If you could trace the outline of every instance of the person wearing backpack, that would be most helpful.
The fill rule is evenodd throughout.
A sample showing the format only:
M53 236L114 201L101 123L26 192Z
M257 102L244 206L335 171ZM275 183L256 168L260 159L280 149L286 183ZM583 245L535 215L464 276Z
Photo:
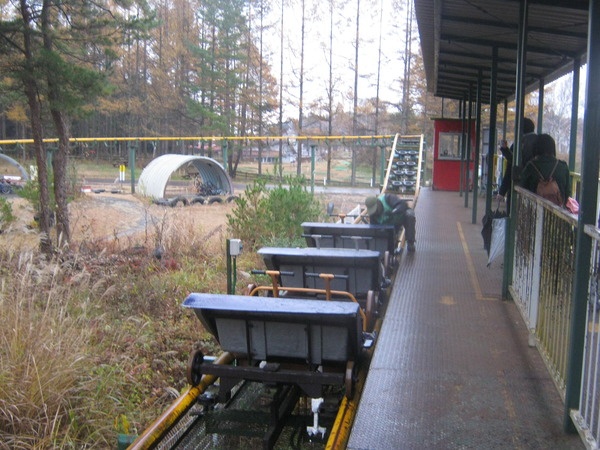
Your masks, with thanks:
M571 194L570 173L567 163L556 158L556 147L554 139L549 134L540 134L534 145L534 157L524 168L521 175L521 186L551 201L559 206L564 207L567 200Z
M512 172L514 144L509 147L505 140L501 141L500 150L503 156L506 160L506 168L498 191L498 195L505 198L506 202L507 210L510 210L510 202L512 187L512 179L514 178L516 184L519 180L519 170L525 166L533 157L533 148L538 135L535 132L535 123L530 119L525 117L523 120L523 134L521 140L521 156L516 168L514 176Z

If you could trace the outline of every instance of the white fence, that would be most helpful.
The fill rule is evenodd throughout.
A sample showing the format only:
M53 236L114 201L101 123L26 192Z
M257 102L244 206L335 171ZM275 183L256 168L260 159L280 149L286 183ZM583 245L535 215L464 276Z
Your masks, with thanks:
M574 215L523 189L517 187L517 223L515 229L515 240L513 278L510 291L531 333L530 343L535 342L563 398L565 394L569 341L572 295L574 283L575 247L577 219Z
M563 399L565 395L572 307L575 273L577 218L565 210L559 208L523 189L517 187L517 223L515 229L515 240L513 274L510 291L531 333L531 343L537 346ZM579 408L569 412L588 449L600 449L600 443L600 229L586 225L585 233L591 237L592 244L587 303L586 335L583 356Z

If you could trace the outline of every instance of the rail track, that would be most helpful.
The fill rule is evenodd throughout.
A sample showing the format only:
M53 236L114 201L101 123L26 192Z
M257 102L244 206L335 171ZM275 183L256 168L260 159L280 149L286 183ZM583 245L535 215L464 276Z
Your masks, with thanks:
M360 399L396 272L397 260L403 249L403 233L398 234L391 225L367 225L363 211L352 214L355 223L303 223L306 249L271 247L259 249L266 268L257 270L269 280L263 284L252 285L241 295L193 293L184 300L183 307L192 309L206 329L214 335L224 352L215 359L198 352L191 354L187 372L189 387L129 448L133 449L294 448L345 449ZM419 196L423 136L395 136L381 192L393 192L415 203Z

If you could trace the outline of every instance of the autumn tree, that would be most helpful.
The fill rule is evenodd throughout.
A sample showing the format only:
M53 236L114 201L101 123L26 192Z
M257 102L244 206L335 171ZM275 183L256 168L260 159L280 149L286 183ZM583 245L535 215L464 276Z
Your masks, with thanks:
M310 112L327 123L325 134L331 136L333 135L335 129L334 124L336 117L336 113L340 111L340 105L336 102L336 98L340 95L339 88L341 82L339 74L335 69L339 64L339 60L334 56L337 51L339 51L336 47L337 40L336 32L341 28L339 19L336 15L336 12L345 7L341 0L329 0L327 12L328 14L328 26L326 39L320 45L324 54L327 76L322 80L321 89L322 94L317 97L310 105ZM326 162L326 181L329 182L331 178L331 170L332 148L331 142L327 140Z
M354 75L353 105L352 135L357 135L358 107L358 97L359 57L360 33L360 0L357 0L356 11L356 18L355 47ZM356 178L356 166L357 160L355 147L352 147L351 184L354 185Z
M304 78L305 50L305 43L306 37L305 33L306 27L306 0L301 0L301 22L300 45L301 49L300 54L299 85L299 94L298 111L299 115L298 122L298 134L303 135L303 116ZM297 174L299 177L302 173L302 153L303 141L298 139L297 146Z
M60 1L46 0L39 2L21 0L8 15L9 19L0 22L1 52L10 64L3 66L3 75L11 79L23 94L26 101L36 157L40 205L40 227L42 234L41 249L48 253L52 251L53 245L50 239L51 214L54 209L51 203L50 186L53 186L54 201L56 202L57 236L66 244L71 239L67 207L67 178L66 171L69 149L71 119L81 113L83 107L99 94L103 87L103 76L97 69L97 55L106 57L114 43L111 34L124 22L117 20L119 15L113 5L67 0ZM48 172L47 149L43 141L50 126L54 129L53 135L58 136L56 148L52 156L52 173Z
M279 117L278 121L279 131L279 135L283 136L283 97L284 63L284 46L285 24L284 18L285 4L285 0L281 0L280 7L281 14L280 31L280 67L279 90ZM283 142L280 139L279 146L279 152L278 173L279 177L282 177Z
M245 50L245 59L237 61L243 74L243 79L237 96L236 129L239 136L263 135L264 120L273 119L272 115L277 104L276 97L276 83L270 72L270 68L265 62L263 51L263 40L264 32L269 26L264 23L265 10L270 7L265 1L259 0L256 5L249 3L247 10L247 27L240 43ZM242 154L242 146L238 145L236 156L231 173L235 176ZM261 147L262 143L259 142L259 164L260 166Z
M258 0L258 14L260 18L258 29L258 52L256 58L250 58L249 63L249 67L254 67L257 84L257 88L255 102L256 107L253 111L253 132L259 136L263 136L266 129L264 125L266 121L274 122L274 114L278 105L277 96L277 82L271 73L270 67L266 61L265 38L265 33L272 29L272 25L265 22L265 17L271 9L271 4L266 0ZM258 141L258 175L262 174L262 161L263 141Z

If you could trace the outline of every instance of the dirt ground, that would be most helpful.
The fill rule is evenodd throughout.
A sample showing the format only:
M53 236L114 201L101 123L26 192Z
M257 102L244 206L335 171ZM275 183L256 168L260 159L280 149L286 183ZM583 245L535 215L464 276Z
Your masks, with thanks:
M131 194L89 193L69 205L72 241L76 243L104 241L108 242L118 240L131 243L144 240L145 236L154 234L174 224L195 226L202 229L205 234L210 235L226 227L227 215L233 209L233 204L223 204L180 206L173 207L154 205L147 200ZM0 240L22 240L24 236L32 237L33 245L37 245L33 208L26 200L12 195L8 199L12 206L13 214L16 218L0 236Z
M227 217L234 207L234 203L197 204L186 206L180 204L174 207L155 205L148 200L128 193L87 193L69 205L72 241L76 243L104 241L108 242L118 240L126 243L133 244L174 225L188 227L200 228L207 237L216 237L226 232ZM35 231L34 210L26 200L16 196L6 197L12 205L12 211L16 219L0 235L0 243L29 242L33 249L39 243ZM316 193L324 208L330 202L334 203L334 213L348 212L364 202L365 194L361 192L347 194L343 193Z

